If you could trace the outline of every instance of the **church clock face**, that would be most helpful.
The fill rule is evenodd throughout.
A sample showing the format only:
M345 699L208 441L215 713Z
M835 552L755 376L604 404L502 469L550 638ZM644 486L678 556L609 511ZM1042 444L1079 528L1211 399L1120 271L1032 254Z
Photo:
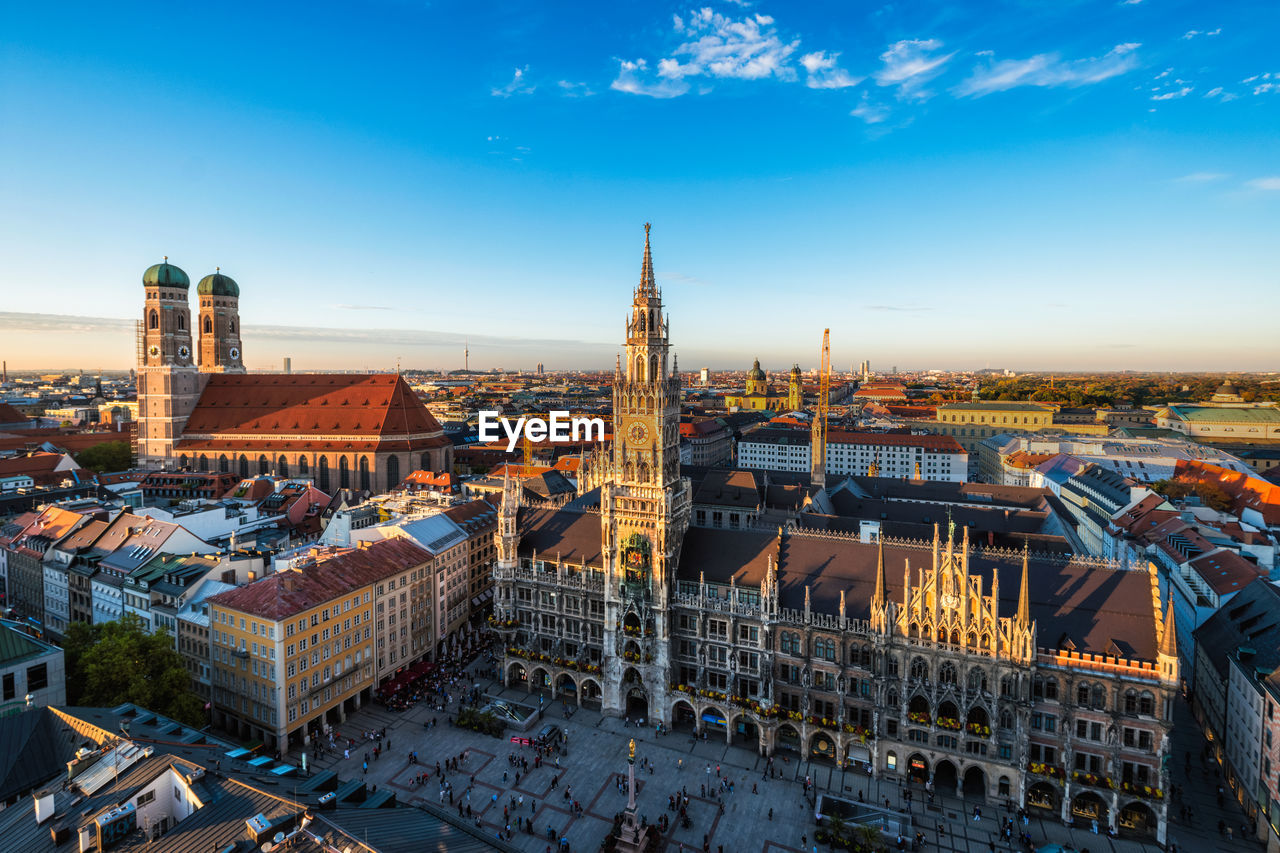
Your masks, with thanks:
M240 353L239 348L232 346L229 351L229 355L230 359L234 361L239 359Z
M631 444L636 445L640 445L644 443L648 436L648 429L644 423L640 422L633 422L628 429L627 435Z
M148 355L152 357L158 357L161 351L159 346L154 344L149 347L148 351Z
M180 359L185 359L189 358L190 354L190 349L185 345L183 345L178 348L178 355Z

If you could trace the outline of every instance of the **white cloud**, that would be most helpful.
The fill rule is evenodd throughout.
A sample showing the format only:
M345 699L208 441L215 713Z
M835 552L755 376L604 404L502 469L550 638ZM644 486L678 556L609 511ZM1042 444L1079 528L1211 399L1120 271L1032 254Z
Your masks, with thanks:
M872 103L867 93L863 92L860 102L849 114L861 119L868 124L877 124L882 122L889 116L889 110L883 105Z
M1269 176L1248 181L1246 185L1254 189L1268 191L1280 191L1280 176Z
M619 76L611 86L616 90L659 97L674 97L691 90L685 80L691 78L755 80L769 78L791 81L797 77L790 60L800 45L798 39L784 43L771 16L755 14L735 19L705 7L693 12L686 18L676 15L672 17L673 31L686 39L671 51L669 56L659 59L653 69L643 58L632 61L622 60ZM699 92L710 90L700 86Z
M1143 2L1143 0L1122 0L1121 5L1137 5Z
M785 44L779 36L772 17L759 14L734 19L704 7L690 15L688 21L677 20L676 31L692 38L672 50L672 57L661 60L658 67L659 75L672 79L696 76L736 79L759 79L773 76L783 79L794 79L794 69L787 63L799 44L798 39ZM674 57L686 58L683 63Z
M588 97L594 95L595 93L586 82L573 82L565 80L560 80L557 85L566 97Z
M1219 86L1220 87L1215 87L1206 92L1203 97L1208 98L1216 97L1224 92L1223 87Z
M661 80L647 82L644 78L648 77L648 67L644 58L633 61L619 59L620 67L618 76L611 84L611 89L618 91L657 98L675 98L688 91L689 85L683 81Z
M838 66L837 61L840 54L835 52L829 54L825 51L818 51L801 56L800 62L808 74L806 86L819 89L845 88L855 86L865 78L853 76Z
M1141 46L1136 43L1124 43L1116 46L1102 56L1064 62L1057 54L1042 54L1021 60L1003 60L975 68L971 76L954 89L956 95L978 97L1022 86L1081 86L1099 82L1128 72L1137 66L1136 49Z
M1189 86L1185 86L1179 89L1151 96L1151 100L1156 101L1163 101L1182 98L1189 94L1194 88Z
M1204 172L1197 172L1188 174L1176 179L1178 182L1189 183L1203 183L1222 179L1228 177L1226 173Z
M499 97L508 98L515 94L528 94L533 92L537 86L527 83L528 64L523 67L516 68L512 79L509 83L502 87L491 89L491 95Z
M1258 84L1253 87L1252 94L1257 95L1265 94L1271 92L1280 92L1280 72L1273 73L1269 72L1251 76L1240 81L1245 84Z
M1219 35L1222 32L1220 27L1210 31L1202 31L1193 29L1186 32L1181 38L1183 40L1190 40L1200 36L1210 37Z
M931 93L923 89L924 85L940 73L943 65L953 57L954 53L942 54L936 53L942 46L942 42L936 39L909 39L896 42L879 56L884 66L873 75L880 86L898 86L898 97L923 99L929 97Z

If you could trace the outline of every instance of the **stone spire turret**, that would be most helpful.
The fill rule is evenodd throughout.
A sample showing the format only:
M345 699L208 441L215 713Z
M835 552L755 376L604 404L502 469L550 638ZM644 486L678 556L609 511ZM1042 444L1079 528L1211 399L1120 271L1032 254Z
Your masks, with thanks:
M1029 587L1029 546L1024 543L1024 550L1021 581L1018 606L1015 618L1015 624L1018 629L1026 630L1030 624Z
M646 222L644 226L646 235L643 256L640 282L637 288L636 296L658 296L651 256L649 233L652 224Z
M1176 659L1178 655L1174 609L1171 592L1169 595L1163 629L1163 634L1160 641L1159 654L1163 657L1167 657Z
M875 589L872 600L872 608L884 608L887 604L887 581L884 563L883 540L883 533L878 538L878 550Z

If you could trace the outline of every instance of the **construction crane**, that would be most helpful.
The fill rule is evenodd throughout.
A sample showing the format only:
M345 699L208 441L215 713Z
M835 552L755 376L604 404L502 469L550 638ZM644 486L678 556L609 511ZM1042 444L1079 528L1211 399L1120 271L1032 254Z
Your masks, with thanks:
M827 420L830 396L830 369L829 328L824 330L821 359L818 405L812 429L811 442L811 484L817 488L825 488L825 478L827 447Z

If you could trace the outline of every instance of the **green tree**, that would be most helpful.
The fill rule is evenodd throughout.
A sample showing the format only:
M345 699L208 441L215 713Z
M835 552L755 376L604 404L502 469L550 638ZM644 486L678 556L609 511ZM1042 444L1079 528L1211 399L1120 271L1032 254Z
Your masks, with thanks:
M125 441L111 441L89 447L75 456L77 464L98 473L127 470L132 464L132 450L130 444Z
M833 850L844 842L844 837L847 827L845 819L838 814L827 817L827 826L829 834L829 842Z
M77 623L69 627L63 647L66 661L69 704L96 707L111 707L128 702L193 726L201 726L205 721L202 702L191 690L191 679L165 628L151 635L144 630L142 620L132 614L127 614L119 621L89 626Z

